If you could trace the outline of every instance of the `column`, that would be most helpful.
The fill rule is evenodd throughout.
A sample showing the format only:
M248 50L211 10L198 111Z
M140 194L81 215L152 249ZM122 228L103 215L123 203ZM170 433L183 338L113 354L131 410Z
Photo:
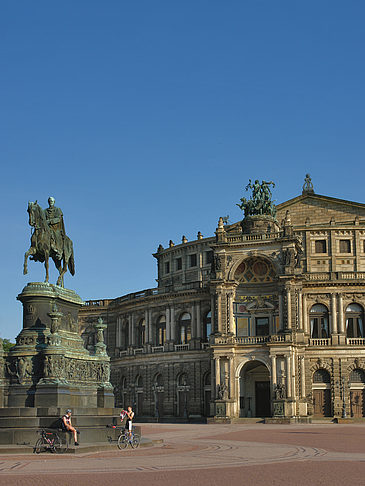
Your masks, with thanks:
M194 302L191 306L190 310L191 320L191 338L194 339L196 338L196 317L195 304Z
M218 357L214 359L215 367L215 389L221 383L220 378L220 358ZM216 397L216 392L214 397L215 399Z
M214 295L211 295L211 319L212 331L213 333L217 332L217 328L215 320L215 300Z
M305 385L305 361L304 356L301 356L300 362L301 368L301 398L305 398L306 394Z
M116 332L116 347L119 348L121 347L121 318L119 317L117 317Z
M303 330L303 313L302 296L302 292L300 289L298 292L298 326L299 330Z
M132 317L130 313L128 316L129 335L129 341L128 345L131 346L133 345L133 339L132 341L133 336L132 325Z
M286 289L287 305L287 328L289 331L292 327L291 316L292 316L291 309L291 294L290 289Z
M196 305L196 336L199 340L200 339L202 335L201 322L201 307L200 302L197 302Z
M171 339L171 326L170 313L170 309L167 307L165 312L166 316L166 340L168 343Z
M331 332L333 334L337 334L338 331L337 326L337 316L336 299L336 295L337 294L333 293L331 295L331 313L332 317L331 321L332 325Z
M296 396L296 354L294 350L291 361L291 387L292 391L291 395L295 400Z
M230 292L228 295L228 306L229 318L229 322L227 332L229 332L235 334L234 318L233 305L233 296L234 294Z
M342 294L338 294L339 314L339 329L341 334L345 334L345 326L343 308L343 298Z
M287 397L290 398L291 398L292 394L291 393L291 372L290 357L289 355L285 357L286 365L286 379Z
M149 323L148 316L148 310L145 310L145 342L146 344L149 343L149 328L148 321Z
M271 366L272 370L271 374L272 384L272 389L274 390L277 383L277 370L276 365L277 367L276 360L276 355L272 355L274 356L271 356Z
M131 339L131 343L133 346L137 345L136 338L136 329L134 316L133 312L130 316L131 322L131 332L132 330Z
M279 299L279 326L280 330L283 330L283 297L281 292L280 292L278 297Z
M236 394L235 391L235 382L234 363L234 359L233 357L229 357L229 397L230 399L234 399Z
M171 335L171 341L176 342L176 331L175 314L175 310L173 306L171 306L170 311L170 317Z
M211 400L213 401L215 398L215 359L211 359L210 366L211 364Z
M152 310L149 310L148 313L148 318L149 336L149 342L152 346L153 344L153 331L152 314Z
M217 328L218 332L223 333L224 331L222 328L221 309L221 301L222 299L221 294L217 294Z
M303 304L302 308L303 318L303 325L305 334L309 334L308 316L307 309L307 297L305 293L302 298Z

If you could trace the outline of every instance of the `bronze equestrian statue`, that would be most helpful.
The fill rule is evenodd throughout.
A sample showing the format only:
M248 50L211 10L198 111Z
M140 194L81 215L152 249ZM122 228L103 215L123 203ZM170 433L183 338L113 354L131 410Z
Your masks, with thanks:
M61 209L54 206L55 201L53 197L49 197L48 201L49 206L45 211L38 205L37 201L28 203L29 225L34 228L31 238L31 246L25 254L23 274L27 274L27 261L29 256L31 260L45 262L46 275L45 282L49 282L49 257L52 258L59 273L57 281L57 285L64 287L63 277L68 268L72 276L75 274L75 268L73 246L71 239L66 236L62 213Z

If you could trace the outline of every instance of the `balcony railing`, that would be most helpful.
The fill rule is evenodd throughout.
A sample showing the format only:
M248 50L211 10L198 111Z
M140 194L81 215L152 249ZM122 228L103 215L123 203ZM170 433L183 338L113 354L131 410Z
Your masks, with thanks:
M133 349L133 351L134 355L141 354L145 353L144 352L144 348L137 348Z
M365 345L365 338L347 338L346 342L347 342L348 345L361 345L361 346Z
M151 352L153 353L157 353L164 352L164 346L155 346L151 348Z
M176 352L177 351L185 351L189 350L189 344L179 344L174 346Z
M329 338L313 338L309 340L309 345L312 346L329 346L331 343L331 339Z
M234 336L226 337L216 337L214 340L214 344L228 344L235 345L233 344L246 345L261 344L277 342L284 342L285 340L284 335L272 335L270 336L244 336L238 337Z

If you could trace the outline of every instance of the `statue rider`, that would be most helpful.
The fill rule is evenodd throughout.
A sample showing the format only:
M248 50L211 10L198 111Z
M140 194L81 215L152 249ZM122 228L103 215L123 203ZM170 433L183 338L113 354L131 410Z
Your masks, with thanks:
M64 247L65 230L63 218L63 214L60 208L55 207L55 200L51 195L48 200L49 207L44 210L46 219L49 226L51 230L51 247L55 254L57 259L61 261Z

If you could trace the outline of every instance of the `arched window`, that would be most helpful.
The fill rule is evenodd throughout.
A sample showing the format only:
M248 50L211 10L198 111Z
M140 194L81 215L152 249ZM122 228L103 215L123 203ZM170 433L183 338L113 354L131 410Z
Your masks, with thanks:
M163 382L163 378L161 374L159 372L155 377L153 383L155 386L159 387L163 387L164 383Z
M136 379L136 387L139 388L143 388L143 379L141 375L138 375Z
M321 383L326 384L330 383L330 375L328 371L324 369L319 369L314 373L313 378L313 383Z
M191 317L189 313L183 313L180 319L180 344L188 344L191 339Z
M203 321L204 325L203 333L204 341L207 342L209 341L209 338L212 333L211 315L211 311L209 311L205 316Z
M210 386L211 384L211 373L209 372L207 372L204 377L204 385L206 386Z
M145 319L141 319L138 324L137 326L136 341L136 346L140 348L143 347L143 346L145 342Z
M365 384L365 374L364 370L357 368L352 371L350 375L350 380L349 378L350 383L358 383Z
M178 377L177 382L178 386L186 386L188 385L187 381L187 377L185 373L181 373Z
M346 327L347 337L351 338L360 337L364 337L364 312L362 306L356 303L352 303L347 307L346 312Z
M313 338L329 338L328 315L328 310L326 306L322 304L314 304L310 310L310 314L311 336Z
M166 318L165 316L161 316L158 320L156 328L156 345L159 346L163 346L165 342L166 338Z
M122 346L125 351L128 347L130 343L129 342L129 325L128 321L125 321L122 326Z

